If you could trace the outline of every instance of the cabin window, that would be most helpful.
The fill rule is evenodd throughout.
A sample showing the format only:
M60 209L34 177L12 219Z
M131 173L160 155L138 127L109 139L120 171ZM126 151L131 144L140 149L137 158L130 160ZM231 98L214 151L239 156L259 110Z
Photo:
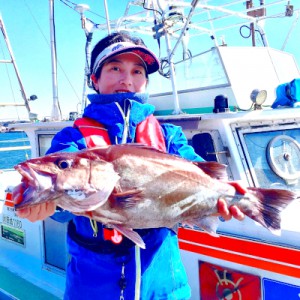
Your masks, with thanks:
M262 131L245 133L243 137L246 145L246 153L249 158L250 171L253 177L256 186L264 187L289 188L299 188L300 184L300 148L299 144L300 140L300 129L292 129L288 130Z
M300 186L300 130L294 120L286 120L286 123L276 124L266 121L264 125L262 122L259 126L245 126L243 123L237 124L235 129L237 134L237 142L242 146L238 148L241 156L241 161L244 165L245 173L254 186L265 188L274 188L293 189L298 190Z
M55 134L53 133L48 133L46 134L38 134L38 152L39 156L44 156L46 152L50 147L51 146L51 142Z
M210 133L206 132L205 133L201 133L194 135L190 141L190 143L193 147L194 148L196 153L202 157L205 161L217 161L216 151L215 148L213 138Z
M227 166L226 170L229 180L233 180L233 176L228 159L229 155L229 151L227 147L224 147L220 134L218 130L207 130L199 132L199 130L195 130L191 131L184 131L185 134L188 140L189 145L193 147L196 153L202 157L206 161L214 161L218 162Z
M45 262L46 264L57 268L65 271L67 265L68 257L66 242L67 223L60 223L49 218L44 221L44 248Z
M222 85L229 85L229 80L222 62L217 48L213 48L210 50L194 55L189 59L183 61L181 57L177 59L175 63L176 83L176 87L178 91L190 89L209 88ZM152 75L153 76L149 83L148 89L151 91L151 94L171 92L172 88L169 78L161 76L158 72ZM168 66L163 66L163 72L168 74L169 70Z

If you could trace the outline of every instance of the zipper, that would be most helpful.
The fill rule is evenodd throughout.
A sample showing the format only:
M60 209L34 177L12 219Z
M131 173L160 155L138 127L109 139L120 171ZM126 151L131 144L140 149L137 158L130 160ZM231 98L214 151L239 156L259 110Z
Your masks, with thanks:
M127 138L130 137L129 134L129 120L131 109L130 101L129 100L125 100L124 105L124 110L121 108L120 104L116 102L116 105L120 112L124 122L123 125L124 127L121 142L121 144L123 144L127 143ZM118 144L118 141L116 136L116 144ZM126 102L129 103L128 107L126 104ZM127 108L126 110L126 106L127 106Z

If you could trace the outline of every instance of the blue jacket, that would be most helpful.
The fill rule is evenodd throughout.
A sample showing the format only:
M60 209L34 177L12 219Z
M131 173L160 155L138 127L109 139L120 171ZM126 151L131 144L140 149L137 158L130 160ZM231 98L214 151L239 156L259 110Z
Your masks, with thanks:
M65 299L82 299L83 295L88 299L119 299L121 292L120 282L122 266L125 266L123 276L126 282L126 286L123 291L124 300L134 299L137 274L139 267L139 260L134 259L137 254L134 246L121 248L120 250L104 253L97 252L90 247L75 241L69 225L68 236L68 247L71 258L67 269ZM171 230L166 228L145 230L137 230L142 236L146 246L146 250L140 249L141 286L140 291L140 299L190 299L190 290L185 271L180 258L177 235ZM133 142L134 140L136 126L148 116L154 112L154 107L147 103L147 94L133 94L126 94L100 95L95 94L88 96L91 102L86 108L83 116L91 118L105 125L107 129L112 142L121 143L123 131L124 115L130 106L129 123L130 127L127 142ZM203 161L187 143L186 139L180 127L169 124L163 124L162 129L166 142L167 152L179 155L190 160ZM56 213L52 218L61 221L71 221L78 237L92 244L103 243L103 235L102 224L98 223L99 232L97 237L93 237L93 232L89 218L75 216L67 212ZM86 148L85 140L79 131L72 127L68 127L57 133L48 152L66 151L71 152Z

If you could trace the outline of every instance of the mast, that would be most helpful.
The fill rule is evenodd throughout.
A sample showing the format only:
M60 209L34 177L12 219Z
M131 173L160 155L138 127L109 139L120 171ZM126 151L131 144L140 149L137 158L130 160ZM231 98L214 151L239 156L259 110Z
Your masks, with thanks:
M90 70L89 65L91 50L91 44L93 36L94 27L94 23L93 23L84 16L85 11L89 10L90 8L88 5L84 4L79 4L75 6L75 10L81 15L81 24L86 36L86 40L85 51L86 56L85 65L84 79L82 96L81 109L80 115L82 115L87 104L87 89L89 85L90 79Z
M13 53L10 43L4 24L1 14L0 15L0 28L2 32L7 48L8 49L11 60L2 61L1 59L0 63L12 63L13 66L15 71L20 88L22 97L24 101L24 104L18 104L8 103L4 105L6 106L25 106L27 110L29 119L31 115L31 111L29 103L29 99L27 98L25 90L23 85L21 79L18 68L17 67ZM36 96L31 96L35 97L36 100Z
M81 17L81 21L83 31L84 30L86 37L85 53L86 53L85 69L83 89L81 107L81 115L82 115L87 104L87 89L89 85L90 79L90 67L89 65L91 53L91 44L93 36L93 32L97 27L91 20L87 19L84 14L85 12L91 8L88 5L84 4L79 4L75 6L75 10L80 13ZM106 23L108 34L111 34L111 29L110 24L109 13L108 9L107 2L108 1L104 0L104 6L106 17Z
M51 120L54 121L60 121L62 118L61 112L58 99L57 77L57 64L56 47L55 36L54 15L54 4L53 0L49 0L50 23L50 45L51 49L52 75L52 81L53 99L51 116Z
M107 2L108 1L104 0L104 5L106 17L106 21L108 34L111 34L111 30L110 23L109 13L108 9Z

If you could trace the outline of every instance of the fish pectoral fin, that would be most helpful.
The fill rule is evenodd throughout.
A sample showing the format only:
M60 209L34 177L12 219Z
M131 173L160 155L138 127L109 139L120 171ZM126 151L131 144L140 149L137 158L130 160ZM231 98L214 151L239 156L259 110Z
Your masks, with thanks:
M219 237L219 236L216 231L217 229L219 220L217 216L209 216L205 217L193 222L193 225L197 226L204 230L206 232L215 237Z
M123 192L113 193L112 195L115 202L113 203L116 205L120 207L121 208L130 208L135 206L137 202L141 200L142 198L142 191L137 189L133 189Z
M113 227L118 231L129 239L133 242L138 246L143 249L147 248L146 247L144 242L141 237L137 232L133 231L133 229L125 227L121 226L123 225L118 225L114 224Z

